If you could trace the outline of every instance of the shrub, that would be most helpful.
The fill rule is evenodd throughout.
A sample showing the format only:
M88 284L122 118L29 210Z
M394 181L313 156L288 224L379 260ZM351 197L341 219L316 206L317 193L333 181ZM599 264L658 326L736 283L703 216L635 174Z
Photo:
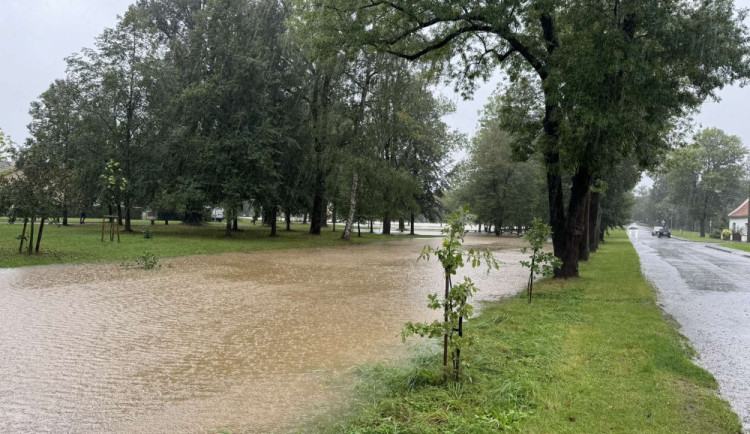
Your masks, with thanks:
M711 231L709 235L710 238L719 239L721 238L721 230L717 228Z
M152 239L152 232L150 226L147 226L145 230L144 231L144 235L143 235L145 239Z
M721 239L724 240L730 240L732 234L731 230L727 229L723 229L725 230L721 231Z
M139 258L136 262L144 269L149 270L160 267L158 263L159 259L157 256L150 252L147 252Z

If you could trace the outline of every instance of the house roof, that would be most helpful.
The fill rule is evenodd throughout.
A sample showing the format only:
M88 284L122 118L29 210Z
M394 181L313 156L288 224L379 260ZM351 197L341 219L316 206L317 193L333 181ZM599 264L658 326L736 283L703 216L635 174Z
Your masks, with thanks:
M741 205L732 212L729 214L729 218L749 217L748 216L748 211L749 207L750 199L746 199Z

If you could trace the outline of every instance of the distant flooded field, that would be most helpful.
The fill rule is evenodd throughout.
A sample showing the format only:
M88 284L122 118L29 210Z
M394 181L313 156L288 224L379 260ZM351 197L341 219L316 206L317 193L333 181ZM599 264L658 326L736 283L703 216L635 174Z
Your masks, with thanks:
M117 264L50 266L0 270L0 432L201 432L225 429L235 432L293 431L307 417L328 410L344 397L340 385L353 364L387 359L402 354L399 331L405 321L432 319L436 314L426 308L426 296L443 288L439 264L415 261L424 243L438 243L438 239L406 239L385 243L336 248L233 253L162 260L158 270L126 269ZM492 248L503 266L487 278L483 269L468 272L480 287L479 300L494 300L520 290L528 275L518 266L520 238L468 237L468 243Z

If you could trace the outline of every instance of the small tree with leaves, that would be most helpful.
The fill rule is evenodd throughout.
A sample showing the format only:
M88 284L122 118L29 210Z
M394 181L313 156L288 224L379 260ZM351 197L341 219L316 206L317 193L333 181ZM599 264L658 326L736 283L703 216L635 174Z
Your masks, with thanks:
M453 373L458 380L460 374L461 350L472 342L471 336L464 336L463 321L473 315L473 306L466 302L478 289L467 276L461 284L452 285L452 276L469 261L473 268L480 266L483 261L487 264L489 271L500 267L489 250L479 251L472 248L467 251L462 250L467 225L473 219L467 206L450 214L446 219L447 225L442 231L444 235L441 247L435 248L426 245L418 259L429 260L433 253L443 265L445 280L445 290L443 300L436 294L429 295L429 308L437 310L443 308L444 315L443 320L430 323L406 323L402 332L403 339L416 334L422 337L437 338L443 336L443 364L447 370L449 352L451 356Z
M105 202L118 208L118 221L121 216L119 212L123 199L129 188L128 180L124 176L120 163L111 159L104 168L104 172L101 176L104 186L104 194Z
M547 225L539 218L535 218L532 223L530 230L525 234L524 239L529 246L522 249L523 254L531 252L530 261L520 261L521 265L530 269L530 273L527 286L528 298L528 302L531 303L532 297L533 284L535 277L539 275L546 276L552 275L555 269L560 267L562 263L559 258L555 257L553 253L542 251L543 245L547 242L551 235L551 227Z

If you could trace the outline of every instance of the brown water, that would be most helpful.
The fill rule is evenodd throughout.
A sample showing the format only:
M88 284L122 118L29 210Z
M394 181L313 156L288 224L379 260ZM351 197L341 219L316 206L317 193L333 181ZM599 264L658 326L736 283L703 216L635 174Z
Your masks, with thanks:
M116 264L56 266L0 270L0 432L210 432L225 428L234 432L294 431L304 419L335 407L343 399L348 371L356 364L398 357L403 352L398 330L405 321L432 319L436 314L426 308L426 294L442 289L439 264L414 261L426 240L400 240L395 242L338 248L236 253L163 260L161 270L125 269ZM469 273L480 288L479 300L493 300L517 291L525 281L518 250L500 250L495 256L507 265L488 277L478 269ZM496 249L518 248L519 240L476 237L466 241Z

